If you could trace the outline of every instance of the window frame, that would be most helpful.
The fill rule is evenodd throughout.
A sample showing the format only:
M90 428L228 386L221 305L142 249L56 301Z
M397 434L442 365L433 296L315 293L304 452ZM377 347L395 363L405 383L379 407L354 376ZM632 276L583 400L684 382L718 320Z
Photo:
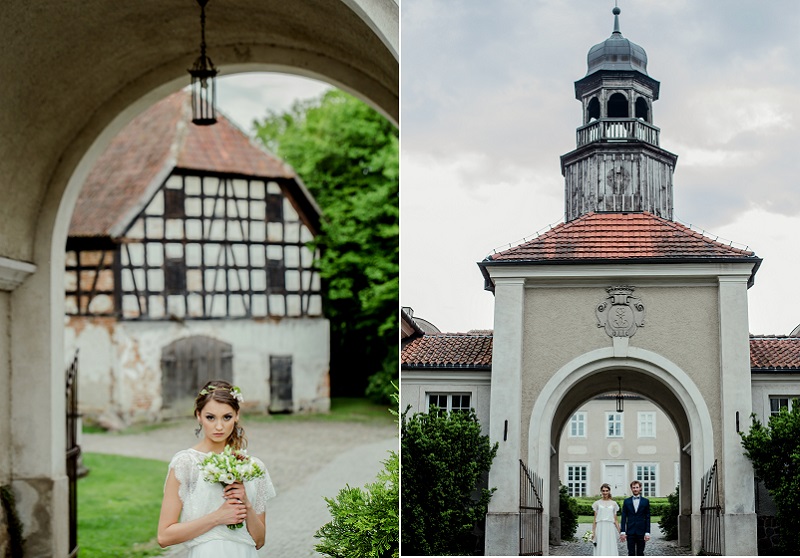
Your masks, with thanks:
M618 413L615 411L605 411L605 426L606 438L624 438L624 413ZM618 424L618 433L610 433L609 428L613 416L615 419L614 423Z
M655 439L657 436L657 413L654 411L637 411L637 434L639 438L648 438ZM652 420L651 421L649 433L644 431L643 424L646 424L645 418L649 416Z
M638 463L634 463L633 466L634 473L633 478L641 483L642 490L641 495L648 498L657 496L658 492L658 484L660 475L659 470L659 464L656 462L642 462ZM652 472L652 479L643 479L642 469L648 468L649 472Z
M431 406L431 397L446 398L446 406L443 406L436 403L436 406L441 410L449 412L468 412L474 408L473 403L473 392L454 392L427 392L425 396L427 404L427 408L426 412L430 412ZM469 398L469 402L467 407L463 407L463 398L465 397ZM454 397L459 397L459 404L457 408L454 408ZM441 399L436 400L441 401Z
M591 464L587 462L564 462L564 472L565 486L567 486L568 492L572 497L587 496L589 495L590 478ZM583 479L570 479L570 469L582 469L584 477ZM576 493L575 487L582 488L583 493L581 494Z
M587 436L586 432L587 412L585 411L576 411L569 420L568 437L571 438L586 438ZM576 433L575 430L580 430L580 433Z

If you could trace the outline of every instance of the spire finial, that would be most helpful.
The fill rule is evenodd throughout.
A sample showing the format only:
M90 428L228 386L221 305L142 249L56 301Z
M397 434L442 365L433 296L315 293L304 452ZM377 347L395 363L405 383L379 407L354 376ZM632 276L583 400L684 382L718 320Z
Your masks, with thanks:
M612 11L614 15L614 28L613 33L617 34L621 34L619 27L619 19L618 17L621 12L620 8L616 5L616 0L615 2L615 6Z

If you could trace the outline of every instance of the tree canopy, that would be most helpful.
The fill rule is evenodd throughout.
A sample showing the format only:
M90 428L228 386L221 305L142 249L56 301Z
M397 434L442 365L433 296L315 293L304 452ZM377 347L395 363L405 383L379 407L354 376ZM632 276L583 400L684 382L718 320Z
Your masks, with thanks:
M253 122L257 137L268 148L292 166L317 200L323 211L321 233L314 241L322 253L318 263L323 284L323 306L331 324L331 359L332 395L362 395L371 376L370 394L387 401L391 390L390 382L398 376L397 317L399 297L399 165L398 130L373 109L344 92L330 90L317 99L298 101L285 113L269 112L263 120Z

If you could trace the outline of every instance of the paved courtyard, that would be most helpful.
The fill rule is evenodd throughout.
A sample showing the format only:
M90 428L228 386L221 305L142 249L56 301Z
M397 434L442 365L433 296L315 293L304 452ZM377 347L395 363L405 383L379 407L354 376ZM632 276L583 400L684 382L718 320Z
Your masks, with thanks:
M657 524L651 524L652 539L646 544L645 551L645 555L656 556L672 556L691 555L690 549L678 546L675 541L665 541ZM586 531L591 530L591 524L579 524L575 537L576 541L565 541L559 546L551 545L549 549L550 555L563 556L575 556L592 555L593 545L582 540L582 536ZM618 552L620 556L627 556L627 547L625 543L618 543Z
M267 503L267 525L266 544L258 554L263 557L313 558L321 556L313 550L317 541L312 534L331 518L323 497L333 497L347 484L361 487L374 480L390 450L398 450L398 429L392 422L368 423L305 420L289 420L266 423L244 422L250 452L264 460L279 495ZM107 453L169 461L176 451L193 446L197 441L193 433L195 421L188 419L175 422L169 427L138 434L83 434L81 444L84 451ZM181 558L188 553L178 545L165 554L170 558ZM153 525L153 538L157 532Z

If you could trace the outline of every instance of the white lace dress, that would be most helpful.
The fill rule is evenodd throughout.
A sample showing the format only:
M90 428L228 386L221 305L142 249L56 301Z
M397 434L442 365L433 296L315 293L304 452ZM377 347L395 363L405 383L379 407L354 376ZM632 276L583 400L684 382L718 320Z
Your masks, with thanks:
M170 462L169 469L174 470L176 479L180 482L179 495L182 503L181 522L187 522L204 516L216 510L224 503L222 484L207 482L201 478L199 465L207 454L191 449L177 452ZM255 544L246 527L233 530L224 525L219 525L184 544L189 550L188 558L257 558ZM261 460L253 458L266 472L264 477L244 482L246 493L256 513L265 513L266 501L276 495L275 490L265 466Z
M592 507L596 513L596 529L594 534L596 544L593 550L593 555L598 556L618 556L618 547L617 542L619 538L619 534L615 525L615 517L620 508L614 500L607 501L602 499L594 502Z

